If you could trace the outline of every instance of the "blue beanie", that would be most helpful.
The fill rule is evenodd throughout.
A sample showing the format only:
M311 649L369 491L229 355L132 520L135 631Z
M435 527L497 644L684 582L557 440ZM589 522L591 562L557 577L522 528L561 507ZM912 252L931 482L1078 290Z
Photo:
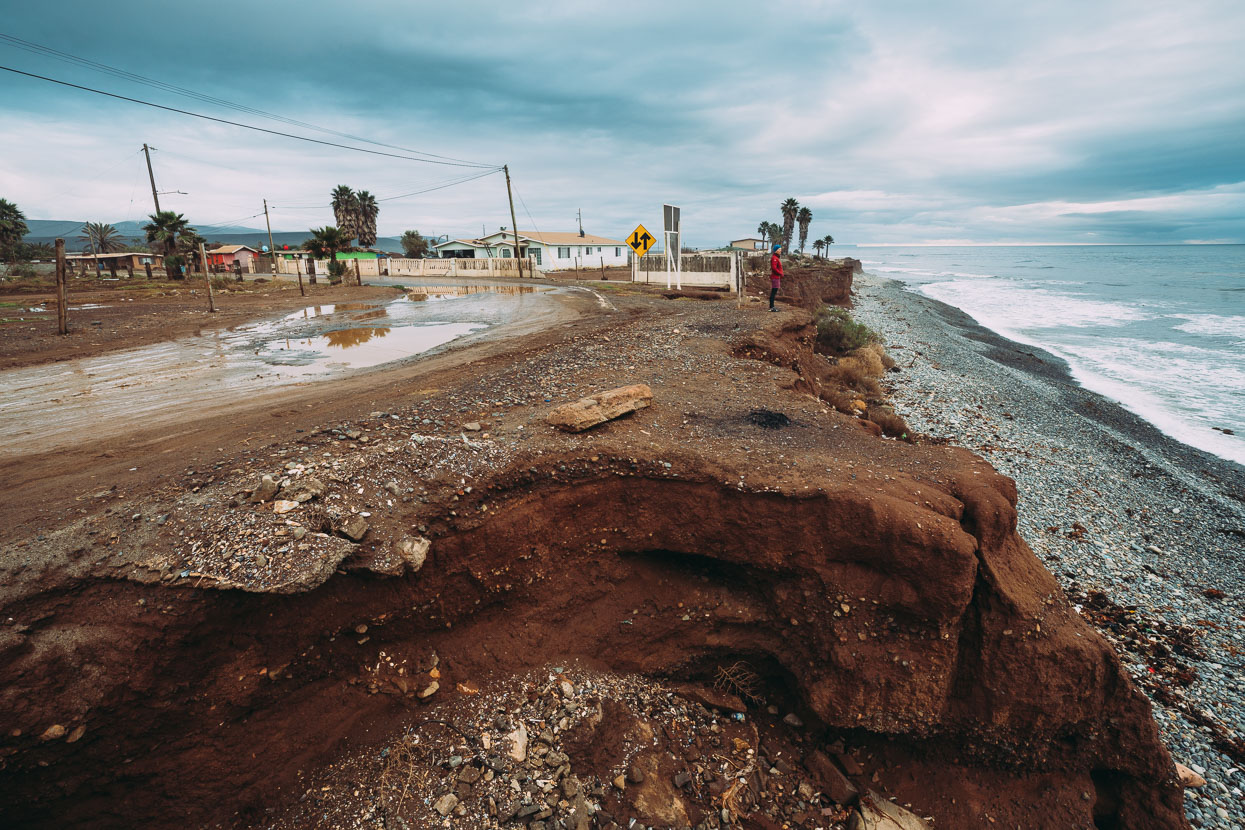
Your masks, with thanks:
M771 251L772 253L776 253L781 249L781 245L776 243L772 247Z

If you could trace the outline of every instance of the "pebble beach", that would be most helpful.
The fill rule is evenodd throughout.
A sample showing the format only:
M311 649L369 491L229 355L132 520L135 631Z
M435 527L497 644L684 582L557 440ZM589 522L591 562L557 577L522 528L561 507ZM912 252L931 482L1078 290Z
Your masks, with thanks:
M1245 555L1245 468L1179 443L1111 401L1076 384L1063 361L1036 348L1013 343L980 326L957 309L907 290L902 283L866 274L856 278L854 317L879 333L899 366L890 379L894 406L922 441L933 440L970 448L1016 481L1019 497L1019 529L1026 542L1055 575L1082 613L1114 643L1127 669L1146 692L1173 758L1206 779L1206 785L1186 791L1186 812L1194 827L1245 828L1245 606L1241 589Z

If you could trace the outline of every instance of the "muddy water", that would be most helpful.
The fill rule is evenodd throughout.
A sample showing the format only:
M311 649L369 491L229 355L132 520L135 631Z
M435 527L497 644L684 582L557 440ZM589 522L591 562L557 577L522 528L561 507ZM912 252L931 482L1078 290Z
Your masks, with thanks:
M556 292L523 286L438 285L412 287L411 293L384 304L347 303L311 306L280 318L155 345L82 359L0 372L0 427L7 440L0 445L0 459L67 445L101 440L139 423L184 419L190 429L197 414L291 384L317 383L428 354L452 343L473 341L497 331L503 336L509 323L553 316Z

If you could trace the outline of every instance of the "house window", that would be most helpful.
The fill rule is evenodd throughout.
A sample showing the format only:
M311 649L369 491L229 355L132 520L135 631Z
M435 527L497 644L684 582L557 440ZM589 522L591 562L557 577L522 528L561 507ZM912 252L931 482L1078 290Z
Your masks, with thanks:
M528 254L538 266L541 264L541 249L537 248L535 249L529 249Z
M512 249L508 248L502 248L502 258L510 258L512 255Z
M565 259L570 258L570 247L558 247L558 258Z
M621 256L621 251L620 247L615 247L614 251L614 255L616 258Z

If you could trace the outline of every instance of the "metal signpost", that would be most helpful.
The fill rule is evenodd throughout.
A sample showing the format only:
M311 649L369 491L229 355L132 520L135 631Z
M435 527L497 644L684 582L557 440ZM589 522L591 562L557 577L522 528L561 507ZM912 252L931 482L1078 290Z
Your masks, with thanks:
M627 243L634 253L632 264L632 282L638 282L638 271L640 259L644 257L655 243L657 239L651 235L643 225L639 224L627 239Z
M666 255L667 275L667 288L671 289L671 271L673 270L676 287L681 290L681 257L680 234L680 208L672 205L663 205L664 231L664 239Z

